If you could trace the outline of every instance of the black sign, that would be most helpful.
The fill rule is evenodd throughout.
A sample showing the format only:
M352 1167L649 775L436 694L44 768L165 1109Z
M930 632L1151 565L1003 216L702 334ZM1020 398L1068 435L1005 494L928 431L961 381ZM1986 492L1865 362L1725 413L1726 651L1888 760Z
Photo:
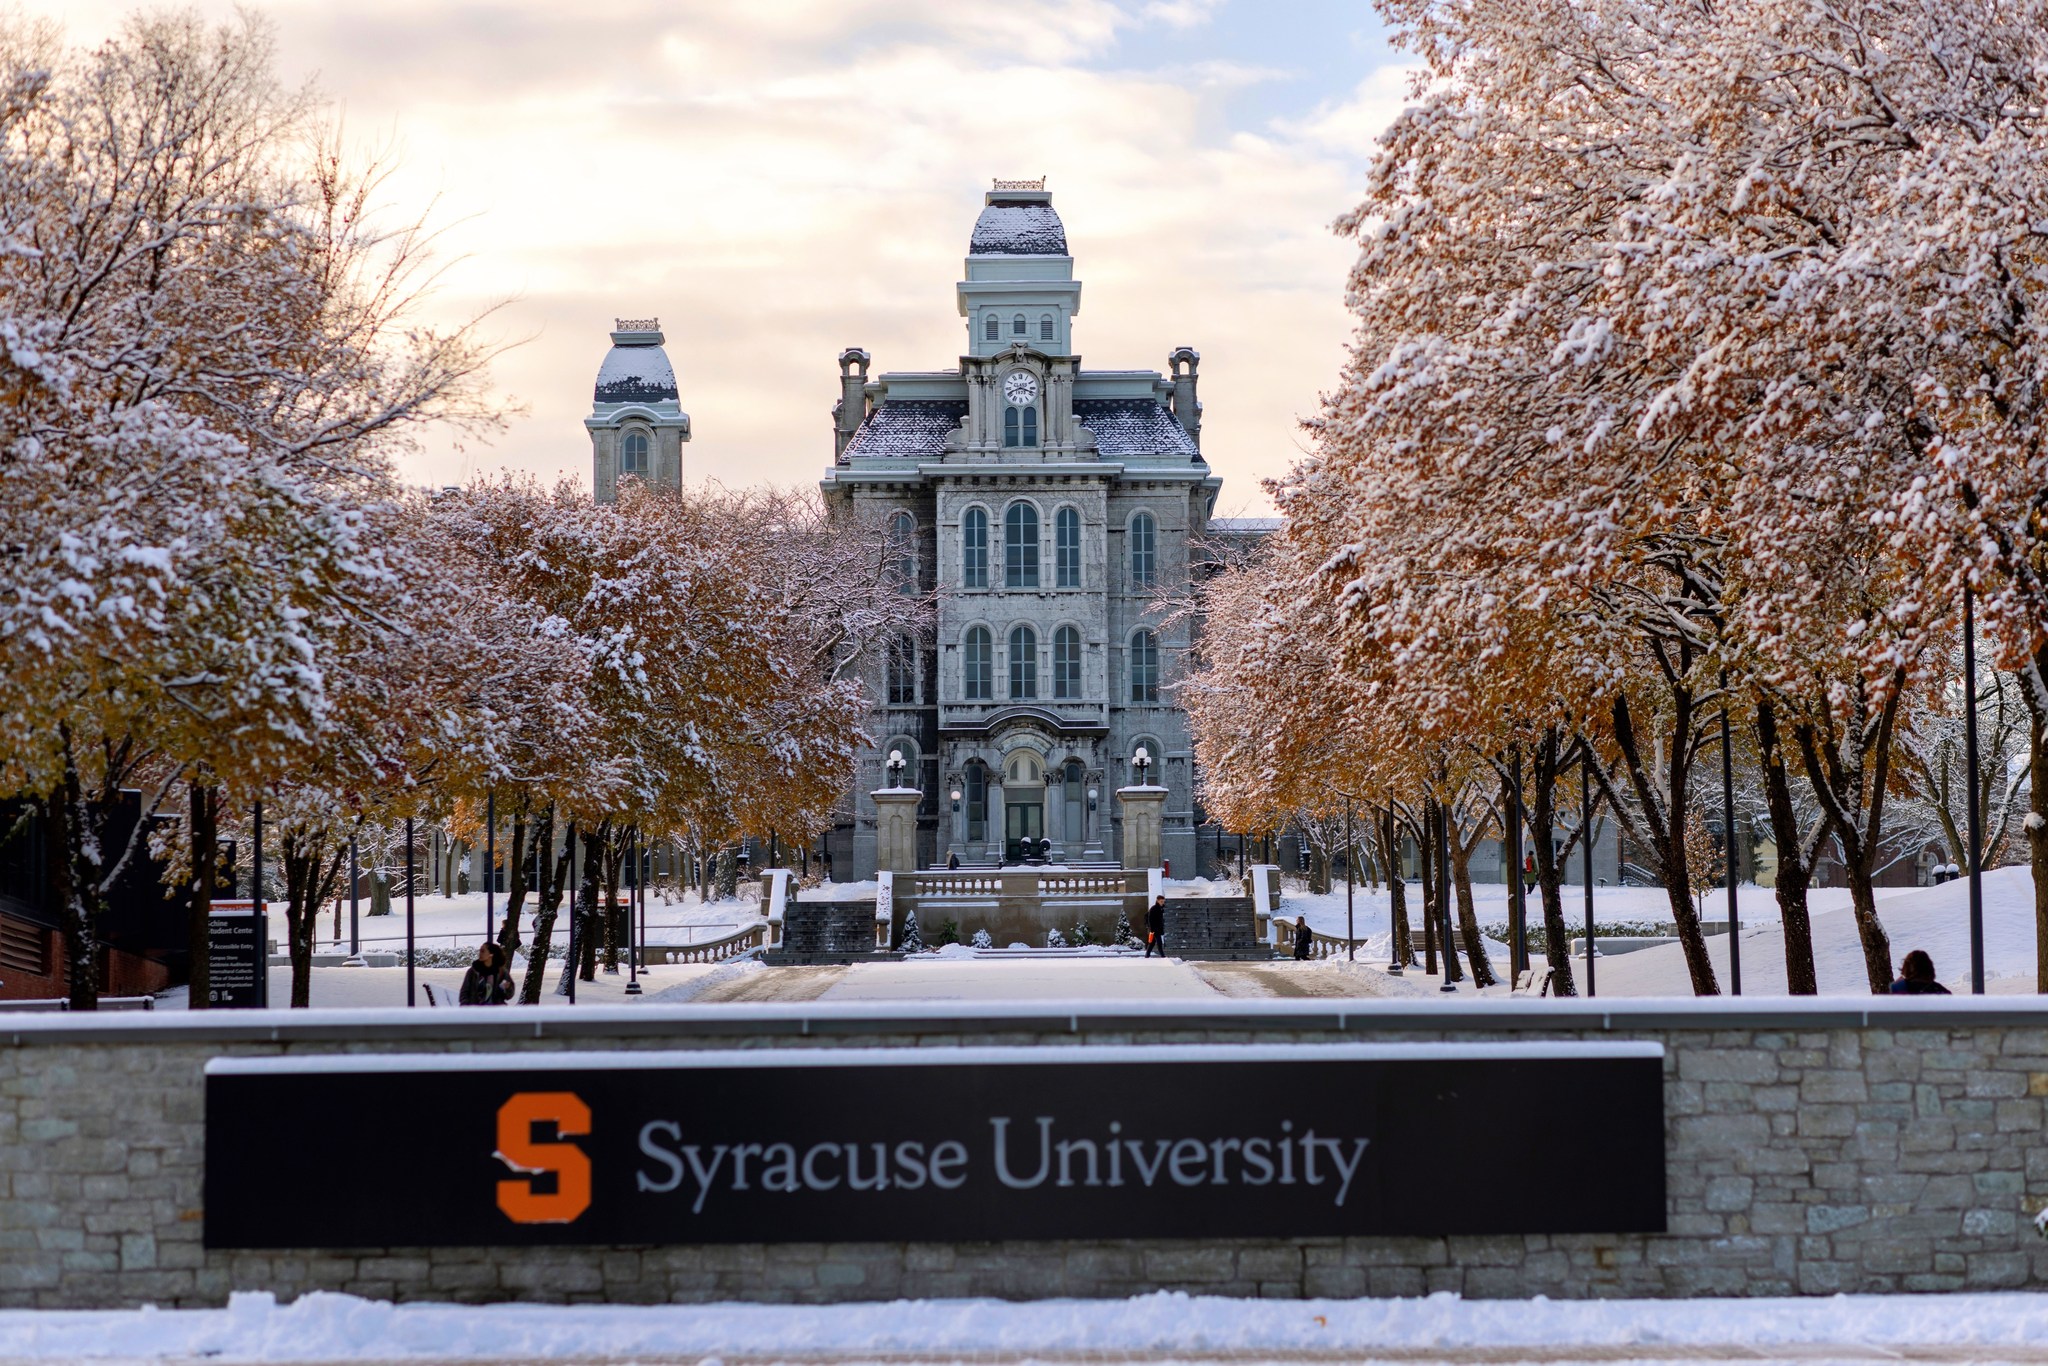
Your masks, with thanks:
M217 1059L207 1069L205 1244L219 1248L271 1248L1650 1232L1664 1229L1662 1054L1657 1044L1534 1044L952 1049ZM307 1182L305 1173L357 1171L366 1153L384 1153L373 1181Z
M267 913L216 912L208 918L208 1005L213 1008L263 1008L267 1006L268 961Z

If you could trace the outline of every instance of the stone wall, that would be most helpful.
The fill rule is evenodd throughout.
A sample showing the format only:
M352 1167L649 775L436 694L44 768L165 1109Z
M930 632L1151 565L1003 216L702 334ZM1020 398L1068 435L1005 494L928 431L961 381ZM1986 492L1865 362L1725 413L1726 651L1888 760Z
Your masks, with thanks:
M393 1299L570 1301L843 1300L923 1296L1119 1295L1161 1288L1239 1295L1673 1296L1994 1289L2038 1286L2048 1274L2048 1249L2028 1217L2048 1199L2048 1009L1988 1002L1878 1001L1855 1008L1820 1002L1756 1010L1731 1002L1691 1007L1546 1001L1466 1007L1234 1001L1217 1008L1131 1004L1078 1015L1003 1004L927 1007L890 1018L821 1006L531 1009L395 1014L356 1012L0 1019L0 1305L220 1304L233 1289L334 1290ZM208 1057L345 1052L780 1047L1476 1040L1508 1038L1649 1039L1666 1045L1667 1234L944 1245L896 1244L559 1249L222 1253L202 1250L202 1068ZM305 1181L346 1188L405 1158L406 1134L394 1131L389 1152L367 1154L361 1171L305 1172ZM1557 1182L1597 1183L1601 1172L1557 1171ZM1516 1116L1501 1115L1500 1143L1515 1142Z

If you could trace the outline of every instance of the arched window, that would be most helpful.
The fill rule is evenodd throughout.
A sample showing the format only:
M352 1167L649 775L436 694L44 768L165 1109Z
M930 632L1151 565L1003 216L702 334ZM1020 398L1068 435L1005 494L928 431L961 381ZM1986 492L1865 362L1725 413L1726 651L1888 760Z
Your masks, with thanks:
M1133 584L1149 586L1156 582L1158 569L1157 534L1156 518L1148 512L1140 512L1131 520L1129 552L1131 576Z
M1053 695L1056 700L1076 700L1082 696L1081 636L1078 630L1070 626L1058 628L1054 637L1052 666L1053 672Z
M1130 701L1138 703L1156 703L1159 699L1159 652L1156 636L1150 630L1140 630L1132 635L1129 653Z
M984 332L985 339L991 341L998 341L1000 337L1000 325L998 316L992 312L985 317Z
M1019 313L1014 316L1012 329L1013 335L1021 337L1027 335L1027 322L1024 314Z
M966 808L967 838L972 841L985 839L987 808L987 770L979 760L971 760L965 768L963 785Z
M969 508L962 518L962 544L963 556L962 583L965 588L987 588L989 584L989 525L987 513L979 508Z
M1035 406L1008 406L1005 412L1004 446L1009 447L1028 447L1038 445L1038 420Z
M887 686L888 700L891 705L912 705L916 703L916 684L917 664L915 644L909 635L900 635L891 645L888 657Z
M1081 520L1078 511L1071 507L1063 507L1056 514L1055 550L1056 554L1056 586L1060 588L1077 588L1081 586Z
M1040 537L1038 512L1034 506L1026 502L1012 503L1006 512L1004 542L1006 571L1005 582L1008 588L1039 588Z
M892 564L892 574L898 592L907 594L915 592L917 584L917 537L915 517L909 511L898 511L890 518L888 551Z
M986 627L974 626L966 632L963 647L963 696L966 701L992 701L992 635Z
M1045 314L1041 316L1039 336L1041 341L1051 341L1055 339L1055 324L1053 315Z
M650 441L647 433L639 430L629 430L621 437L619 473L621 477L636 476L644 480L649 476L650 452Z
M1037 638L1034 630L1027 626L1018 626L1009 635L1009 695L1012 700L1036 699L1037 694Z

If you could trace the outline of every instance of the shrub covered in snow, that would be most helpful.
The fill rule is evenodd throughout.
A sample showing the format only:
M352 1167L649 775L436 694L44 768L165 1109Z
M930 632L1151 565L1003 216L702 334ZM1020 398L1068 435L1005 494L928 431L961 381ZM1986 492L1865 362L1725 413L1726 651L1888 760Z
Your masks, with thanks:
M960 939L960 927L956 920L949 918L943 922L932 937L931 944L935 947L942 948L946 946L958 944Z
M1081 948L1095 943L1092 931L1085 920L1078 920L1070 933L1070 944Z
M1135 942L1131 926L1126 911L1120 910L1114 933L1113 941L1115 945L1124 947L1133 946Z
M994 947L992 937L985 928L976 930L971 940L971 946L976 949L990 949Z
M1047 930L1046 947L1051 948L1062 948L1067 947L1067 939L1057 927Z
M922 952L925 947L920 927L913 907L906 907L903 923L897 946L900 952L915 953Z

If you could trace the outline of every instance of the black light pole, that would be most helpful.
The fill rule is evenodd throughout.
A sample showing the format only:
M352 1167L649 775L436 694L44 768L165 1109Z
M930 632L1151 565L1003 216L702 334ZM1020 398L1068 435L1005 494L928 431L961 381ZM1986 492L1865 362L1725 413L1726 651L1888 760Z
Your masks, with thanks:
M635 911L639 899L642 876L638 830L636 825L629 836L629 850L633 875L632 884L629 888L629 900L627 920L627 953L629 968L629 981L625 989L626 995L639 995L643 993L638 981L638 949L635 939Z
M1725 699L1721 716L1721 733L1725 878L1729 924L1731 995L1741 996L1740 922L1736 873L1735 819L1733 807L1731 727L1727 705ZM1725 675L1723 681L1724 698L1726 691Z
M406 921L406 983L407 1003L410 1008L417 1005L415 982L415 956L414 817L408 816L405 823Z
M1511 753L1507 793L1508 847L1507 852L1510 912L1511 981L1517 983L1527 964L1526 917L1526 900L1523 882L1523 819L1520 782L1520 756L1518 748Z
M1353 823L1353 802L1351 796L1346 796L1346 889L1347 911L1347 961L1355 961L1354 878L1353 865L1355 861Z
M486 940L494 939L496 934L494 901L496 876L495 841L495 815L494 790L487 793L486 838L486 865L484 874L486 886Z
M641 975L647 975L650 970L650 964L647 958L646 949L648 943L646 920L647 897L645 888L647 880L651 879L655 856L650 850L642 854L645 865L639 896L639 939L641 960L639 970Z
M1439 991L1454 992L1460 975L1457 962L1450 905L1450 862L1448 850L1450 831L1447 805L1439 800L1437 807L1438 839L1437 843L1439 899L1441 907L1442 945L1444 952L1444 979Z
M360 957L358 843L356 837L352 835L350 842L350 957Z
M571 852L571 870L572 884L570 892L571 916L567 948L566 981L568 1001L572 1006L576 1003L578 978L580 971L580 946L579 935L583 917L579 904L582 879L576 874L579 857L587 861L587 856L577 849L572 839Z
M1965 721L1967 797L1969 908L1972 994L1985 994L1983 915L1980 850L1979 767L1974 650L1973 593L1966 580L1963 592Z
M1384 869L1388 883L1390 920L1390 961L1387 971L1392 975L1402 975L1405 966L1399 943L1393 927L1392 916L1393 880L1403 875L1399 865L1399 851L1391 802L1383 813L1384 849L1391 852L1392 864ZM1403 923L1406 918L1404 888Z
M1590 822L1592 808L1590 790L1591 751L1589 744L1582 754L1581 832L1586 956L1587 995L1590 999L1595 993L1595 923L1593 857L1593 834Z
M262 803L259 797L253 804L253 863L251 897L252 913L261 914L264 909L262 885L263 879L263 816Z

